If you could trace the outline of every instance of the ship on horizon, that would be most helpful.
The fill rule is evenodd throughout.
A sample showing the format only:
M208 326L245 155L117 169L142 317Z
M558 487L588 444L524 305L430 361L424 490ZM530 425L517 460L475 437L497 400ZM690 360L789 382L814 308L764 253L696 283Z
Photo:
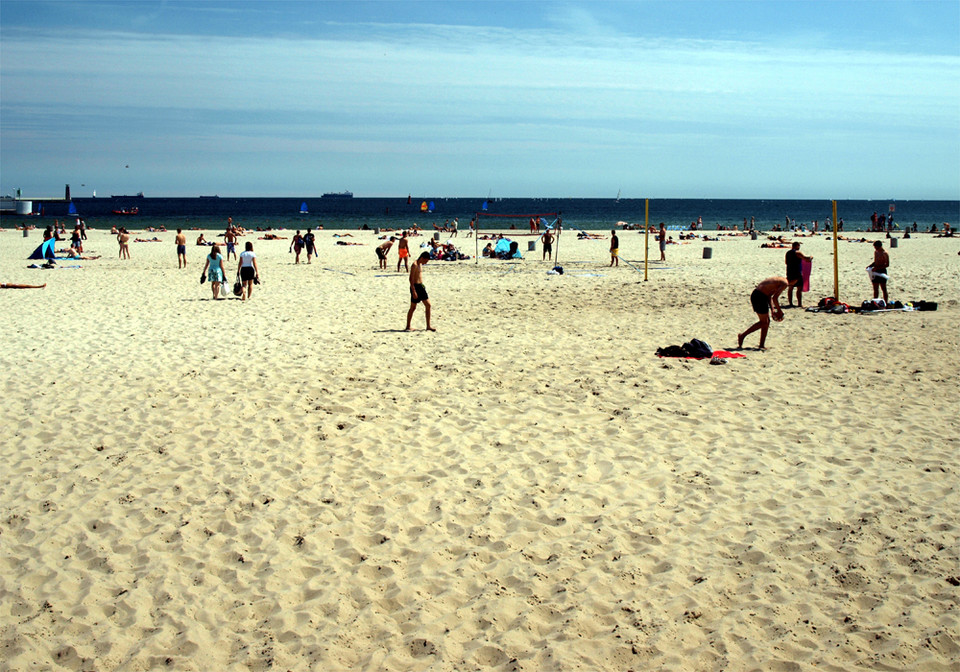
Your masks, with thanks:
M329 199L346 199L353 198L354 194L349 191L344 191L342 192L329 192L322 194L322 198Z

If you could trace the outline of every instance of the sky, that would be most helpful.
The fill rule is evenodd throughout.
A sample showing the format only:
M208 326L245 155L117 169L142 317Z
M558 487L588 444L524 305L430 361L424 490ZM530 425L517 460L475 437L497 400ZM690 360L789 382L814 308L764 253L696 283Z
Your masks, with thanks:
M74 196L144 193L148 196L310 196L347 189L361 196L468 197L781 198L960 199L960 1L920 1L512 2L284 2L148 2L0 0L0 194L59 196L68 182Z

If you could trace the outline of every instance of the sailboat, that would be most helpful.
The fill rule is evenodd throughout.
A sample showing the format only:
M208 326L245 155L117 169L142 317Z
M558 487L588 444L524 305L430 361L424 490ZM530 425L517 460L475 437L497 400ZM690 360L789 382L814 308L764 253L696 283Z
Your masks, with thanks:
M303 201L300 206L299 213L302 214L308 214L308 209L307 202Z
M616 198L616 202L619 203L620 201L621 195L621 191L622 190L618 189L618 193Z

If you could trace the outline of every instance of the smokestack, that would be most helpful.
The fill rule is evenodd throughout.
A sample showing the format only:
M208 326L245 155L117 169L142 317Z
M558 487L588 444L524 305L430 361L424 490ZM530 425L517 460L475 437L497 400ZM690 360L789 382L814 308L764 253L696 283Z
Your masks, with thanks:
M70 189L70 185L66 183L65 188L65 198L66 202L71 200Z

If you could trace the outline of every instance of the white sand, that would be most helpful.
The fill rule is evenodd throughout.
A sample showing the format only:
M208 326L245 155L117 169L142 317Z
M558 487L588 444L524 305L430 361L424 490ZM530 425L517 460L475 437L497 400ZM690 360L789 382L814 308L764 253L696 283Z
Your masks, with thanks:
M432 262L424 269L438 331L402 332L408 301L406 276L377 270L372 232L345 238L365 245L338 247L331 231L319 233L320 260L295 267L286 241L255 241L263 279L250 302L210 300L209 286L197 283L205 249L189 246L190 270L177 270L172 232L161 243L133 243L131 261L116 260L116 242L104 231L91 232L87 248L105 256L78 269L28 270L25 258L40 239L0 231L0 281L48 284L46 290L0 290L4 332L0 418L0 667L5 669L628 670L958 670L958 524L958 269L960 241L917 237L891 251L891 297L939 301L939 311L837 316L792 311L770 330L766 350L720 365L654 357L655 348L696 338L728 350L754 318L747 297L758 280L783 273L783 253L742 237L709 244L714 258L702 260L703 242L668 247L668 264L652 264L649 281L628 265L608 269L607 242L562 237L559 248L565 276L548 276L539 251L522 262ZM873 258L870 244L840 243L840 298L857 305L871 292L864 268ZM803 250L816 258L810 304L832 292L832 241L805 238ZM642 234L622 232L622 257L643 260Z

